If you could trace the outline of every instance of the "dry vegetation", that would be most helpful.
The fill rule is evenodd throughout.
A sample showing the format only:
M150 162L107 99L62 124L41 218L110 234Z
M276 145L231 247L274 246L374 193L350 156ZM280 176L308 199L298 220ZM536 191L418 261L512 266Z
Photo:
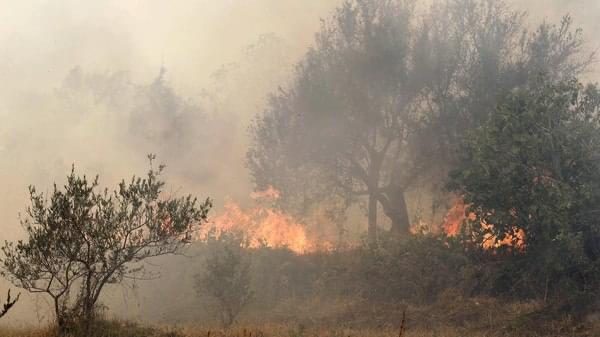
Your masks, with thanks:
M147 325L131 322L115 320L101 320L94 323L91 335L86 335L76 330L65 336L72 337L84 336L89 337L360 337L518 337L551 337L566 336L579 337L598 336L600 332L600 321L591 315L583 320L574 320L568 314L554 319L547 317L541 319L539 310L543 305L534 301L506 303L485 297L465 299L456 294L446 294L433 304L419 307L410 305L403 323L402 315L404 311L403 307L357 303L352 306L342 305L346 309L336 313L338 317L323 317L323 321L306 324L291 323L269 324L256 324L244 322L225 329L201 322L182 325ZM0 328L0 337L60 337L53 327L43 329ZM303 317L298 317L298 321L303 321Z
M407 328L401 335L398 328L360 329L346 328L342 326L336 327L312 327L308 328L296 325L271 325L236 327L227 330L187 327L154 327L138 325L133 323L114 321L98 323L90 337L360 337L396 337L400 335L404 337L490 337L529 336L533 337L568 336L578 337L597 336L600 332L600 324L591 324L586 326L574 327L568 321L549 323L543 332L527 330L524 326L521 331L512 331L489 329L476 330L462 327L442 326L430 328L424 327ZM5 328L0 330L0 335L4 337L59 337L53 329L11 329ZM81 336L74 334L70 336Z

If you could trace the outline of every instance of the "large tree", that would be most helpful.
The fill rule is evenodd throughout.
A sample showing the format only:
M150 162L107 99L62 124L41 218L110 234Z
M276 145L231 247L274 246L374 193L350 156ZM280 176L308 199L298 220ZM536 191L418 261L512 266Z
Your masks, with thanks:
M408 232L408 216L402 189L411 179L412 170L401 170L410 164L407 148L410 131L418 123L416 98L421 86L418 82L412 80L410 47L413 15L413 5L407 1L361 1L345 3L336 13L333 19L324 25L317 37L316 45L298 66L296 80L291 88L272 97L269 108L253 127L254 144L249 153L249 165L259 186L273 184L289 196L296 192L284 186L292 174L309 173L298 177L309 182L299 193L308 192L308 199L315 197L313 191L328 192L348 201L343 205L348 205L360 196L366 196L368 203L369 235L371 242L376 240L377 208L380 203L393 222L393 229L398 232ZM282 177L280 182L272 178ZM316 184L310 184L311 176Z
M87 328L93 318L97 303L106 285L120 282L125 278L134 276L141 271L143 261L149 258L177 252L184 244L190 241L192 233L206 218L211 205L210 199L200 203L194 197L175 197L165 194L160 176L163 166L151 170L145 178L134 177L128 182L122 181L114 191L99 189L98 178L91 180L78 175L72 170L63 189L56 186L50 196L37 192L36 187L30 187L31 204L21 221L27 235L27 239L16 242L7 242L2 248L5 256L2 260L3 272L15 285L34 293L45 293L52 299L59 329L63 332L73 320L83 320Z
M600 224L597 217L600 200L600 92L596 86L585 87L575 80L556 83L540 82L531 88L519 90L502 101L490 121L468 134L460 152L460 165L453 171L451 187L464 198L474 216L467 220L466 233L479 244L487 240L512 240L513 245L521 245L522 254L517 255L520 268L516 272L518 279L514 286L528 286L524 291L547 299L561 290L587 290L598 286L597 273L600 251L597 243L600 238ZM518 230L524 231L524 238L514 234ZM565 289L565 283L577 286Z
M410 223L406 199L408 192L419 178L428 175L440 180L454 160L448 154L466 129L476 126L489 118L497 99L527 81L532 73L549 72L558 78L581 70L587 62L576 59L581 45L580 35L571 29L569 19L560 26L544 25L535 33L526 33L522 13L511 10L501 1L438 1L420 16L416 14L414 1L406 0L347 0L322 27L312 48L298 65L291 85L273 95L267 108L251 127L252 142L248 154L248 164L258 189L272 185L283 191L282 206L305 212L311 204L329 202L343 209L364 198L368 204L368 231L370 242L376 242L379 206L390 220L392 234L408 234Z

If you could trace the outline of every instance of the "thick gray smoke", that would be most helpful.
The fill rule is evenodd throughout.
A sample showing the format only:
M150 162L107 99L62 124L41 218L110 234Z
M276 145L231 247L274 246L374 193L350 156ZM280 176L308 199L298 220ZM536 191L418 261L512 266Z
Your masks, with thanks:
M0 201L2 240L12 240L22 237L17 215L27 206L27 185L32 184L47 192L55 181L61 185L72 163L81 173L100 174L102 184L109 186L132 174L143 174L147 168L146 154L152 152L168 165L166 175L170 189L177 193L192 193L202 198L210 196L220 204L225 196L243 200L251 192L251 186L243 165L246 122L261 109L265 95L285 81L295 60L301 56L319 25L319 20L333 8L333 1L282 2L278 0L238 1L189 1L167 2L107 1L85 2L66 0L53 2L37 1L20 4L10 1L0 3L6 10L0 13L0 120L0 181L3 191ZM11 321L17 323L46 318L44 301L39 299L40 315L23 303L15 308ZM6 289L9 284L0 280L0 289Z

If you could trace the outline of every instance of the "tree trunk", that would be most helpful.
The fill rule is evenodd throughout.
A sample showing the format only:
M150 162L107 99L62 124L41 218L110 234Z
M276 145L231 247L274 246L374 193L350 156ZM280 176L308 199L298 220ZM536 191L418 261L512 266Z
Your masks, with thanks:
M94 303L92 297L91 284L93 276L91 271L88 271L88 274L86 278L86 286L84 295L82 299L83 302L82 315L81 319L83 320L83 327L86 335L89 335L93 318ZM87 266L87 270L91 270L91 266Z
M68 312L62 308L59 302L59 298L54 298L54 305L56 321L58 333L58 336L64 336L68 333L68 329L69 321Z
M86 334L86 335L90 335L91 331L92 323L94 319L94 314L93 310L94 306L88 303L85 304L83 319L83 328Z
M377 207L378 203L377 198L375 193L369 193L368 210L368 240L369 244L373 245L377 243Z
M410 232L410 223L407 206L403 190L400 188L393 188L384 195L381 195L380 200L385 214L390 218L392 225L389 233L395 237L406 237Z
M392 221L391 234L397 236L405 236L409 235L410 231L410 223L407 206L405 198L403 191L399 191L396 196L396 199L392 199L394 210L390 215Z

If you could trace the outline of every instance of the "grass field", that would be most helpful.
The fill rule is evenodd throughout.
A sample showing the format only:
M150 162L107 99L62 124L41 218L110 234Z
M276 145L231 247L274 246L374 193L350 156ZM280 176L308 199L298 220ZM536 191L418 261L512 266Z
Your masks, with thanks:
M401 334L398 329L361 329L333 328L303 328L295 326L272 326L237 328L226 330L212 330L190 327L146 327L130 323L114 322L104 322L94 330L93 335L85 337L362 337L477 337L504 337L537 336L552 337L556 336L589 337L600 335L600 329L566 331L558 327L555 332L537 333L533 331L507 333L500 331L473 331L448 327L444 328L426 329L420 328L408 329ZM5 337L59 337L53 329L32 330L12 329L0 329L0 336ZM70 334L74 337L83 337L79 334Z

